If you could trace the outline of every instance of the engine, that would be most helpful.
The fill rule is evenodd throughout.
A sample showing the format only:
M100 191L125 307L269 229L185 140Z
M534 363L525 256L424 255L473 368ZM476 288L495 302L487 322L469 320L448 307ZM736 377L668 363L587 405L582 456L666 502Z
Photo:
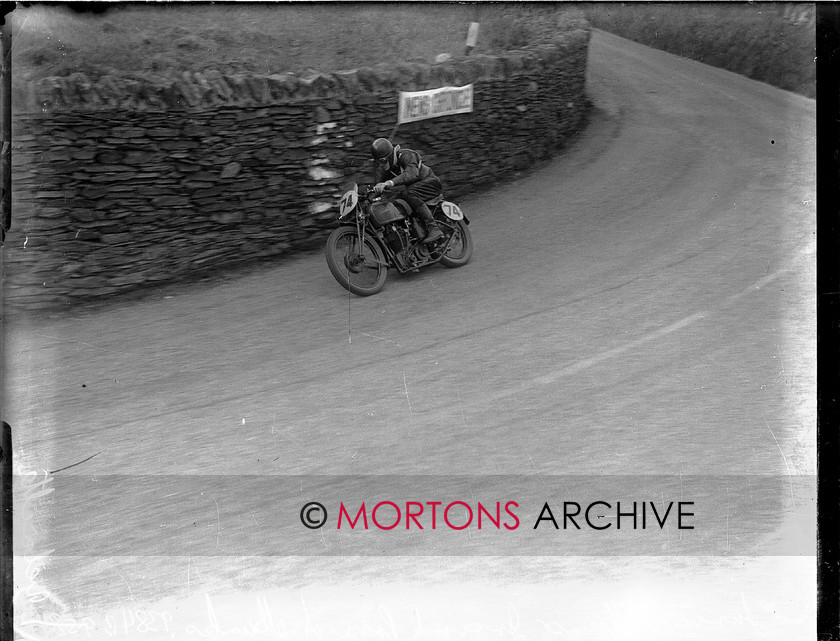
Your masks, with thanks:
M383 230L383 235L386 242L389 246L396 254L400 254L407 246L406 238L407 234L407 229L401 227L396 223L391 223L390 225L386 225Z

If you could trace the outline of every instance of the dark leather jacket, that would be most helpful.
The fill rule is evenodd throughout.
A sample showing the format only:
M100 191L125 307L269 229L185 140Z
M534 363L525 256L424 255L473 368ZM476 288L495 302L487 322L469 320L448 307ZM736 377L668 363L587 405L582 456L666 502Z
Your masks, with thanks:
M419 181L436 177L432 169L425 164L418 152L408 149L403 149L398 146L395 150L397 161L396 165L390 165L386 167L377 167L376 174L376 182L391 180L395 186L402 185L406 186Z

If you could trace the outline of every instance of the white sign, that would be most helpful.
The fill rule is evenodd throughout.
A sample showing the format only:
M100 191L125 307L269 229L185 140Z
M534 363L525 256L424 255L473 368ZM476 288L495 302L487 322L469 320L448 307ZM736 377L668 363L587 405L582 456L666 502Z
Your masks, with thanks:
M460 87L450 87L414 92L400 92L398 124L455 114L468 113L473 111L473 84Z
M471 22L468 31L466 42L466 47L471 48L476 47L479 30L479 22Z

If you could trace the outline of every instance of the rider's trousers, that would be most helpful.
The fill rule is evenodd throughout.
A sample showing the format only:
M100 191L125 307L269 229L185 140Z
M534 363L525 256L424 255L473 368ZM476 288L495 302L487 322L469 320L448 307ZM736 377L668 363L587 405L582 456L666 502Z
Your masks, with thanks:
M430 177L426 179L418 181L407 186L400 186L397 192L397 197L403 198L411 207L413 212L425 222L432 222L433 218L428 206L425 205L425 201L433 199L442 192L442 184L438 177Z

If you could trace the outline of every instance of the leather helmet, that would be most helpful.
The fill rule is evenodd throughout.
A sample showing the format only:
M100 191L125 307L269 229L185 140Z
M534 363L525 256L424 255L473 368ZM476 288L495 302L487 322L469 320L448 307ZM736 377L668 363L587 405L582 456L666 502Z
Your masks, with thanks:
M371 145L371 155L374 160L378 160L389 157L393 151L394 148L390 141L384 138L377 138Z

